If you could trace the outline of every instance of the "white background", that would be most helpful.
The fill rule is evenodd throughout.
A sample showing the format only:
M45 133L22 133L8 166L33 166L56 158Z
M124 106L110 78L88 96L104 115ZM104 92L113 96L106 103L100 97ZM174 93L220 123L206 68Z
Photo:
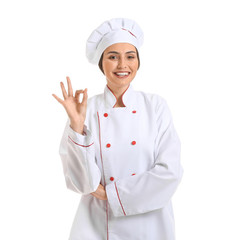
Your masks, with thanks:
M128 17L137 21L145 33L145 41L140 53L141 65L137 76L132 83L135 90L156 93L164 97L167 101L171 110L176 128L182 143L182 164L184 168L183 180L173 198L176 226L177 240L240 239L239 225L240 203L239 189L240 179L240 155L239 151L240 121L239 107L240 99L238 83L240 79L240 18L238 1L229 0L173 1L106 0L96 1L56 0L22 1L0 0L0 76L1 80L0 105L1 116L0 133L1 140L0 173L0 239L49 240L66 240L81 196L66 189L61 162L58 152L60 141L67 118L64 108L51 96L52 92L61 97L60 81L66 82L66 76L70 76L74 90L88 88L89 97L103 92L106 82L98 67L88 63L85 54L85 43L91 32L104 21L114 17Z

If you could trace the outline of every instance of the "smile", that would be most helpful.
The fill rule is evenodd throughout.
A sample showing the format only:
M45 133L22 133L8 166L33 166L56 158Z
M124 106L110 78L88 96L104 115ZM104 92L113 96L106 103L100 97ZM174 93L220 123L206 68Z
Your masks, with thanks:
M126 77L130 75L130 72L115 72L114 74L118 77Z

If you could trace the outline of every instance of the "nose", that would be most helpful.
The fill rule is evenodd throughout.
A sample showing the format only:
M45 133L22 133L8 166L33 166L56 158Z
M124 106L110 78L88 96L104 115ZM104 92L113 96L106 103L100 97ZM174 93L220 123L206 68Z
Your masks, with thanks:
M118 64L118 68L121 69L126 68L126 62L124 58L119 58Z

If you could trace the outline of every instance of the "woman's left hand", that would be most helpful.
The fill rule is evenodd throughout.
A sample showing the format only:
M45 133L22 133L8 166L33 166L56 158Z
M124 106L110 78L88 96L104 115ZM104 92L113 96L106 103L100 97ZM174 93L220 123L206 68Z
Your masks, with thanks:
M99 185L96 191L91 193L93 196L101 200L107 200L107 195L104 187L102 186L104 185L99 184Z

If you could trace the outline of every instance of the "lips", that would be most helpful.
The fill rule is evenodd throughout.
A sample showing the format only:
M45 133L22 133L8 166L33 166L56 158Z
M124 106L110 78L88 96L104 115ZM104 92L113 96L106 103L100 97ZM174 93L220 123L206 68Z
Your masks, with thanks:
M115 75L120 78L128 77L130 74L130 72L125 72L127 71L123 72L122 71L120 72L114 72Z

